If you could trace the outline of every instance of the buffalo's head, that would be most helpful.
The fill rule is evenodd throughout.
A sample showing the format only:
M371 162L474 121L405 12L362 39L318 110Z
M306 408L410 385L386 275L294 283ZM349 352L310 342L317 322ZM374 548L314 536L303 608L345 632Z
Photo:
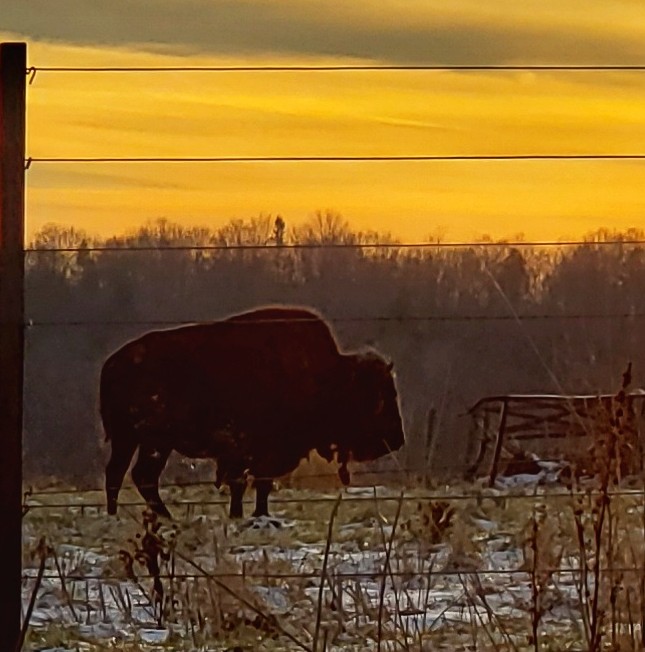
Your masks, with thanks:
M340 412L337 416L335 432L331 434L331 450L320 453L329 458L330 451L334 451L340 464L339 476L346 485L349 481L346 463L350 458L356 461L371 461L399 449L404 444L404 435L392 368L392 364L387 362L380 355L371 352L343 355L342 369L337 388L339 399Z

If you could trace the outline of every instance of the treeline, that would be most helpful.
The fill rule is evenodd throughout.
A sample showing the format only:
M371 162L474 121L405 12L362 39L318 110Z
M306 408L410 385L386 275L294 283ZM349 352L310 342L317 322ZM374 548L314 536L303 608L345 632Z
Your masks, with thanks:
M613 391L627 362L633 361L637 385L645 367L645 247L634 242L645 239L644 232L595 232L582 244L555 247L517 246L487 241L469 247L405 247L386 234L356 231L337 213L323 212L298 228L289 228L280 217L269 216L233 221L220 229L188 228L160 219L126 235L97 240L76 229L49 225L36 235L26 259L26 476L54 475L69 480L98 483L105 457L97 408L98 377L104 358L126 341L151 329L171 327L179 323L211 320L270 302L314 306L331 322L342 349L372 345L394 360L408 438L402 464L417 468L422 464L429 410L435 410L435 438L431 462L437 473L465 468L469 419L462 414L479 398L496 393Z

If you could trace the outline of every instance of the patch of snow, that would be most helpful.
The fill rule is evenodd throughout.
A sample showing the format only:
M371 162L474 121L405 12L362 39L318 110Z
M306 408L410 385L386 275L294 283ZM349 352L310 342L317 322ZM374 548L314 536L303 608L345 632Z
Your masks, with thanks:
M160 629L154 629L140 629L138 633L140 640L145 643L152 644L161 644L166 643L170 635L170 631L164 628Z

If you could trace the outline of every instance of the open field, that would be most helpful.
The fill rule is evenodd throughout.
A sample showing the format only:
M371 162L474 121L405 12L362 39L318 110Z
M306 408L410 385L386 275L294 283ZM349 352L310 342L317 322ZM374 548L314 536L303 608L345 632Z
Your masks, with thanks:
M409 489L362 487L330 492L282 489L273 494L272 518L231 522L226 515L226 499L207 486L167 487L164 495L176 521L159 523L145 514L133 490L125 490L118 518L106 517L101 493L39 493L26 497L24 609L35 594L28 649L85 650L395 650L560 650L641 649L645 604L645 498L642 488L623 483L609 491L593 481L573 486L533 484L531 477L512 487L478 488L471 485Z

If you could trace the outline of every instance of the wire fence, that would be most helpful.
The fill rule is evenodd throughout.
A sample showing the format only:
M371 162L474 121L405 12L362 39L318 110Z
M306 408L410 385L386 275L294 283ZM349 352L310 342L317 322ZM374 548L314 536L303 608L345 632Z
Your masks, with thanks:
M432 578L451 577L477 577L481 578L512 577L516 581L526 581L534 570L522 563L510 568L500 568L471 565L438 565L432 560L437 551L436 541L428 550L423 534L419 535L417 556L404 555L390 565L381 559L387 545L387 536L384 528L391 528L391 523L380 514L380 507L385 503L396 503L400 509L407 502L431 505L438 500L445 510L450 503L464 501L479 502L486 497L501 504L518 500L533 503L525 508L530 516L548 502L565 499L571 501L585 499L596 505L599 499L611 501L617 498L634 498L638 507L645 510L645 492L644 488L603 490L589 486L588 490L571 489L564 491L550 486L522 492L481 490L477 492L426 492L379 494L375 486L373 495L332 494L302 497L274 498L272 502L279 505L324 503L336 506L343 504L368 503L376 508L373 524L367 527L377 539L381 536L381 545L372 546L364 553L375 555L375 567L370 570L349 570L341 565L346 561L341 550L328 551L331 556L338 557L341 566L325 570L311 568L319 553L314 546L307 550L305 557L291 560L301 567L290 571L272 569L273 547L282 551L275 560L286 561L279 555L290 549L283 536L276 542L265 542L271 549L262 553L261 559L239 559L239 570L231 571L226 569L192 572L178 569L151 574L144 571L136 575L137 581L157 580L184 581L208 580L297 581L324 580L325 576L332 582L372 580L410 580L416 577ZM56 569L42 574L40 578L56 582L96 582L112 584L121 580L119 575L98 575L74 571L75 566L83 562L81 558L69 561L67 571L61 568L61 559L65 554L54 550ZM576 557L564 557L560 565L540 565L539 572L551 576L580 577L590 572ZM105 503L82 503L61 502L46 504L26 504L27 511L34 509L70 509L77 513L86 508L102 508ZM643 575L645 568L639 565L613 565L605 567L597 567L594 572L627 575ZM191 508L197 506L226 506L227 500L183 500L166 502L168 506ZM119 504L131 520L141 526L141 519L132 513L130 509L146 507L142 501L124 501ZM29 498L62 493L81 494L81 490L34 492ZM492 525L503 528L498 536L511 536L500 524L494 524L482 519L484 532ZM226 545L235 550L244 543L229 540L219 554L226 553ZM23 581L32 581L36 575L35 569L23 573ZM575 502L570 502L571 512L581 509ZM218 522L217 527L226 529L225 522ZM404 530L407 526L399 524L399 531ZM300 544L293 542L296 550ZM345 527L354 525L350 521ZM180 531L181 524L174 531Z
M103 74L247 73L276 74L288 73L303 74L352 72L359 74L382 71L431 73L452 72L484 73L488 72L601 73L624 72L645 73L645 64L415 64L335 63L296 65L95 66L74 65L70 66L31 65L25 71L31 85L39 74L79 74L84 77ZM329 162L438 162L579 161L645 160L645 153L635 152L597 152L482 154L397 154L373 156L278 156L28 156L24 162L27 168L34 164L149 163L234 163ZM393 242L351 242L275 243L146 245L55 247L28 247L27 255L45 256L55 253L179 252L269 250L371 250L380 249L393 250L491 248L555 248L574 247L643 246L645 240L638 238L591 240L565 239L558 241L536 240L531 241ZM623 320L642 319L645 313L639 310L562 313L462 314L344 316L332 315L327 318L332 323L391 322L488 322L564 320ZM170 319L53 319L31 318L25 324L26 328L88 328L131 325L166 326L194 323L194 320Z
M401 72L407 71L430 72L447 72L451 71L476 72L641 72L645 71L645 65L596 64L517 64L409 65L360 64L334 64L330 65L265 65L195 66L31 66L26 69L30 84L34 83L37 73L88 73L92 74L109 73L218 73L283 73L352 72L359 73L384 71ZM71 163L75 164L108 163L226 163L334 162L362 162L503 161L552 161L563 160L574 161L645 160L645 153L617 153L613 152L595 153L568 153L468 154L412 154L333 156L223 156L152 157L148 156L127 157L109 156L65 157L43 156L26 158L25 165L27 169L34 163Z
M49 74L154 73L335 73L345 72L364 73L383 71L402 72L408 71L435 72L459 71L476 73L487 72L591 72L596 73L645 71L644 64L450 64L446 65L424 64L419 65L353 64L314 65L139 66L30 66L25 70L31 84L39 73ZM24 161L27 169L33 164L152 163L295 163L322 162L336 163L353 162L435 162L576 161L612 161L645 160L645 153L637 152L598 152L483 154L423 154L295 156L136 156L132 157L114 156L30 156ZM435 242L401 243L292 243L278 246L261 244L227 245L210 244L204 245L97 247L56 247L43 249L29 248L28 252L123 251L207 251L247 249L339 249L344 248L363 249L391 249L497 247L553 247L611 245L642 245L643 240L631 240L595 242L565 240L558 242Z
M365 73L382 71L431 73L444 72L562 72L579 73L644 72L645 64L479 64L433 65L334 64L330 65L263 65L183 66L29 66L25 71L31 85L38 74L189 73L327 73L342 72ZM33 164L150 163L234 163L328 162L333 163L354 162L430 162L580 161L645 160L645 153L635 152L598 152L482 154L421 154L301 156L72 156L28 156L24 162L27 169ZM97 252L102 253L264 250L367 249L400 249L527 248L638 246L645 244L645 240L636 238L613 240L510 241L432 242L338 242L265 244L200 244L163 246L147 245L56 247L30 247L25 251L30 255L44 255L59 253ZM551 320L588 320L641 319L645 313L638 311L606 311L608 312L481 315L422 315L330 316L329 322L421 322ZM25 327L86 327L128 325L164 326L193 323L193 320L90 320L55 320L29 319Z
M391 560L389 554L397 525L378 519L367 527L380 542L363 552L375 555L374 568L368 571L326 568L327 556L338 555L328 539L321 568L297 568L286 571L273 568L280 560L272 557L273 551L264 549L265 568L241 559L238 570L219 569L188 573L184 567L176 572L137 573L136 581L218 581L226 584L236 581L320 583L321 596L324 584L375 581L391 581L441 577L514 578L526 582L532 571L522 562L510 568L488 568L467 563L437 566L427 549L408 563L402 558ZM541 504L559 501L595 501L631 498L645 505L645 491L642 487L610 489L535 486L532 490L496 488L466 490L436 489L403 490L400 494L385 493L376 485L353 492L328 491L311 495L273 495L271 504L283 506L339 505L339 501L363 508L377 504L427 506L437 503L480 504L484 498L499 503L520 504L527 513ZM58 156L27 157L25 168L35 165L148 164L162 163L193 164L216 164L347 163L423 163L444 162L483 163L644 161L645 153L635 152L478 154L397 154L377 156L238 156L135 157L101 156L76 157ZM204 244L47 247L31 247L24 253L39 257L52 254L158 252L333 250L429 250L466 249L600 247L643 247L644 239L630 239L481 242L349 242L234 244ZM471 65L437 66L332 65L328 66L240 66L80 67L32 66L26 70L31 85L39 74L132 73L313 73L398 71L419 72L565 72L578 73L645 72L645 65ZM612 309L605 311L579 311L563 314L549 313L471 314L331 315L324 318L331 323L476 322L567 320L641 320L645 311ZM68 510L73 518L87 510L104 510L105 502L90 495L103 489L54 489L26 491L23 506L25 522L35 513L58 523L53 511ZM89 597L88 583L115 584L121 580L106 573L80 572L72 565L62 569L59 564L61 553L53 549L57 570L44 570L44 558L37 580L35 568L22 573L24 583L46 581L59 584L73 613L73 601L67 592L66 583L84 583ZM25 327L95 328L126 325L167 326L194 323L189 319L27 319ZM164 502L174 510L186 510L186 516L198 509L227 508L229 498L184 498L175 496ZM589 576L589 568L564 561L560 564L542 564L538 572L553 577L575 577L578 583ZM645 567L638 563L603 566L597 560L593 572L643 577ZM417 470L399 468L391 471L366 470L352 473L379 477L424 476ZM119 504L139 528L143 524L128 511L146 508L143 500L124 500ZM83 555L98 543L83 540L83 532L68 533ZM167 491L214 485L211 481L166 484ZM331 473L305 475L301 481L332 479ZM284 545L285 535L281 536L282 545L294 547L304 545L295 540ZM392 527L389 550L384 527Z

